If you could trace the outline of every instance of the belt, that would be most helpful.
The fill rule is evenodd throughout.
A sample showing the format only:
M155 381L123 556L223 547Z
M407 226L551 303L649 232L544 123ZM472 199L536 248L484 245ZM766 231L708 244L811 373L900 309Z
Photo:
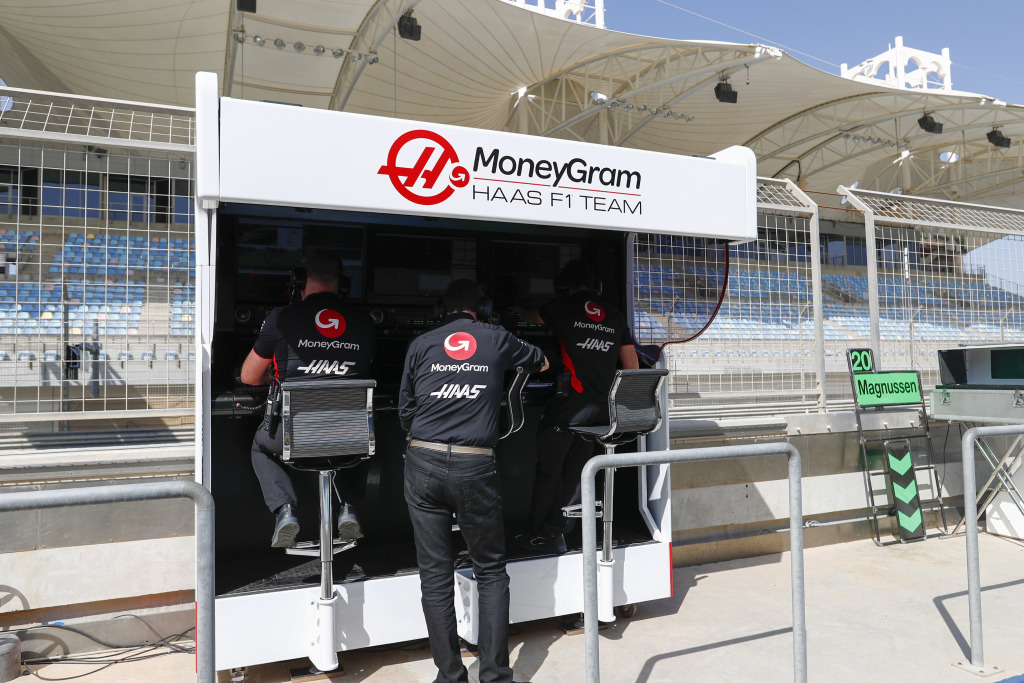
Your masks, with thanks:
M416 439L410 439L409 446L435 451L458 454L494 456L494 448L466 446L425 441Z

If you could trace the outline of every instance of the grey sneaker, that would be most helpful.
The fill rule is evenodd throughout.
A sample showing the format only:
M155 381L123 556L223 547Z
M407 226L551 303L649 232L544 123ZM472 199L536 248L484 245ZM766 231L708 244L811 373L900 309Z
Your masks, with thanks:
M364 537L360 525L353 506L347 504L343 504L338 519L338 526L339 540L346 542L354 541Z
M274 533L272 539L271 546L277 548L285 548L292 547L299 532L299 523L298 518L294 515L291 504L285 504L278 509Z

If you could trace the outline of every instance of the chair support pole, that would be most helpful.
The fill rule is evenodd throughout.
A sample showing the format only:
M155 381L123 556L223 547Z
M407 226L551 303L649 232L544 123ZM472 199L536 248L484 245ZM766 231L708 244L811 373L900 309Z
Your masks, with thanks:
M602 561L607 562L612 562L613 528L614 492L614 478L615 468L609 468L605 470L604 489L604 494L602 506L603 535L602 550ZM610 445L605 445L605 454L614 454L616 446Z
M320 552L322 568L321 585L321 598L328 601L333 595L333 525L331 495L332 482L334 474L333 470L320 470Z

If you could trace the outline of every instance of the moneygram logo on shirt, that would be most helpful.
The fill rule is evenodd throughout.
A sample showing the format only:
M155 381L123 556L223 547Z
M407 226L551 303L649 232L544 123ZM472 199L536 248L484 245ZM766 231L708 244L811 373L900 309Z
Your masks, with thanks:
M466 332L455 332L444 339L444 349L447 355L455 360L465 360L473 356L477 348L477 342L473 336Z
M323 336L333 339L342 335L346 328L346 322L343 316L339 313L330 309L322 309L315 315L315 323L318 330Z
M584 309L587 316L594 322L601 322L605 317L605 311L602 306L594 302L588 300L585 304Z
M406 199L416 204L429 206L438 204L449 198L456 188L466 187L470 179L468 170L459 163L458 155L449 141L435 132L421 129L407 132L396 139L389 151L386 164L381 166L377 173L389 177L394 188ZM446 174L450 166L452 170Z

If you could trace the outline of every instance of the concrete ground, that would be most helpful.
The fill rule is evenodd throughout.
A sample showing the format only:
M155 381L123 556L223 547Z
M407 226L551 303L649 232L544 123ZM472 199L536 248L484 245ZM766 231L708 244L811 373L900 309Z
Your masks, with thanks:
M969 662L969 627L964 536L879 548L868 540L811 549L805 552L808 681L831 683L895 682L904 683L970 682L975 680L1024 682L1024 543L982 534L980 541L985 663L1002 669L983 680L953 666L954 662ZM602 681L648 683L755 681L759 683L793 681L789 554L675 569L675 597L639 605L637 615L601 632L600 656ZM551 619L512 626L511 659L518 679L540 683L578 683L585 679L584 637L565 635ZM305 680L364 681L375 683L430 682L435 672L424 641L389 648L340 654L345 675ZM79 679L99 683L134 681L161 683L194 680L193 656L176 654L130 664L118 664ZM217 683L243 680L253 683L279 683L290 680L289 669L309 665L303 660L248 668L245 678L220 671ZM42 677L54 679L85 673L96 667L64 664L32 668ZM475 682L474 659L465 659Z

